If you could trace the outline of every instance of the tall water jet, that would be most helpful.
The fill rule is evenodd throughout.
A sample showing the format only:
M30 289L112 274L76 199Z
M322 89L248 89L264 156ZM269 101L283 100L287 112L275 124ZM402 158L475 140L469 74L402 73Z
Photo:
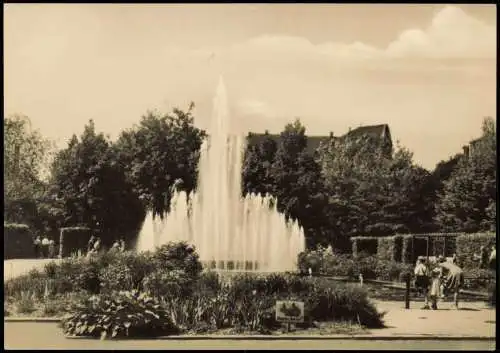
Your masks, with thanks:
M185 241L196 246L200 259L205 265L215 269L247 271L290 271L296 269L297 255L305 249L305 240L303 231L297 222L288 222L285 217L277 211L276 201L268 195L264 197L251 193L242 198L242 175L243 157L246 146L244 136L230 133L230 118L225 86L221 77L214 100L214 109L208 138L202 144L198 169L198 185L195 193L188 195L183 191L175 191L171 201L170 212L164 217L154 217L149 213L144 222L137 244L137 251L151 250L160 245L173 241Z

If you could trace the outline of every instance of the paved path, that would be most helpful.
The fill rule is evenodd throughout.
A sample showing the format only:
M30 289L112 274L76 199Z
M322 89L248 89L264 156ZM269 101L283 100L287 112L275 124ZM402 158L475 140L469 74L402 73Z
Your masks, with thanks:
M46 264L55 261L61 261L57 259L12 259L10 260L4 260L4 281L27 273L33 269L39 269L39 270L43 269Z
M301 340L224 340L216 339L202 340L198 339L192 340L136 340L104 341L88 339L67 339L62 334L56 323L16 323L6 322L4 326L4 349L80 349L89 350L102 349L117 350L156 349L160 350L173 349L177 350L184 349L207 349L211 350L234 349L259 350L266 349L301 349L305 350L326 349L339 349L362 350L366 349L397 350L422 350L426 351L435 349L458 350L495 350L495 340L452 340L377 340L376 338L368 340L343 339Z

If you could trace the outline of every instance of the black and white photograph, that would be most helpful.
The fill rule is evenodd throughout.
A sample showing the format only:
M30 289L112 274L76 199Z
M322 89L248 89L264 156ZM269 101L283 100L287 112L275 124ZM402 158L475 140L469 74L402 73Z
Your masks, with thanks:
M4 349L43 350L176 350L180 349L241 350L496 350L497 116L497 4L197 3L3 3L4 129Z

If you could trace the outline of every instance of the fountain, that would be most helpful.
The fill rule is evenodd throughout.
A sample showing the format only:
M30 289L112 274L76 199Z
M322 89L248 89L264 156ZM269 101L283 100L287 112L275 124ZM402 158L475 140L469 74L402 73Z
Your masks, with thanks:
M229 128L230 118L225 87L221 77L214 101L214 111L208 139L202 145L198 169L199 176L197 190L189 196L183 191L175 191L171 201L171 211L164 217L154 217L151 213L147 215L138 238L137 251L151 250L160 245L175 241L183 241L195 245L201 260L205 266L217 270L253 271L266 272L292 271L296 269L297 255L305 249L305 240L303 231L296 221L287 221L284 215L277 211L275 201L272 197L248 194L243 199L241 189L243 157L246 145L244 136L231 134Z

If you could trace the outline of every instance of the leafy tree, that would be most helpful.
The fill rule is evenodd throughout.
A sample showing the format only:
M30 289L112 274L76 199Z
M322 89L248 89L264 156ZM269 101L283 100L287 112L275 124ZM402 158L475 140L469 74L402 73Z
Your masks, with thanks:
M280 135L280 139L271 170L273 181L273 195L278 199L278 210L284 213L288 218L297 219L304 229L309 245L313 246L315 242L325 242L324 235L326 227L324 208L326 198L323 192L323 183L319 166L313 158L306 150L307 144L307 138L305 134L305 128L298 119L292 123L286 125L284 130Z
M102 133L96 133L94 123L91 119L80 137L73 135L66 149L61 150L56 156L52 165L51 176L51 200L49 213L58 219L58 226L83 225L97 228L103 232L103 241L107 243L112 241L114 236L133 237L144 217L143 207L133 190L132 186L126 179L124 167L118 162L116 149L112 144Z
M277 149L277 144L266 131L264 139L248 147L245 152L242 175L243 183L243 194L249 193L254 193L264 195L267 193L272 194L273 188L273 181L271 168ZM250 139L251 135L247 138Z
M469 155L459 161L449 180L445 182L443 191L440 195L436 208L436 222L443 231L456 231L471 232L496 229L496 130L495 121L491 118L485 118L482 127L482 136L475 142Z
M197 166L201 144L205 136L204 132L193 126L194 120L192 114L193 103L186 112L175 108L171 114L162 115L157 113L150 112L143 116L139 125L122 133L117 142L120 163L126 168L128 180L133 184L135 190L148 209L152 210L154 214L162 216L169 208L171 196L171 189L174 184L180 189L189 192L195 189L197 182ZM175 183L180 180L180 184Z
M42 136L39 130L32 128L29 118L22 115L15 115L4 118L4 219L13 222L24 222L33 225L37 228L41 227L38 217L38 200L43 197L45 191L44 168L50 160L53 149L53 143Z
M332 138L329 143L321 147L318 158L321 165L326 188L329 195L329 217L332 221L332 229L336 232L338 241L345 242L346 238L357 235L366 235L383 236L400 232L416 232L429 229L432 222L432 209L427 202L432 195L433 189L429 183L429 173L424 169L414 164L412 153L406 149L399 147L392 155L388 155L383 140L365 134L355 139Z

